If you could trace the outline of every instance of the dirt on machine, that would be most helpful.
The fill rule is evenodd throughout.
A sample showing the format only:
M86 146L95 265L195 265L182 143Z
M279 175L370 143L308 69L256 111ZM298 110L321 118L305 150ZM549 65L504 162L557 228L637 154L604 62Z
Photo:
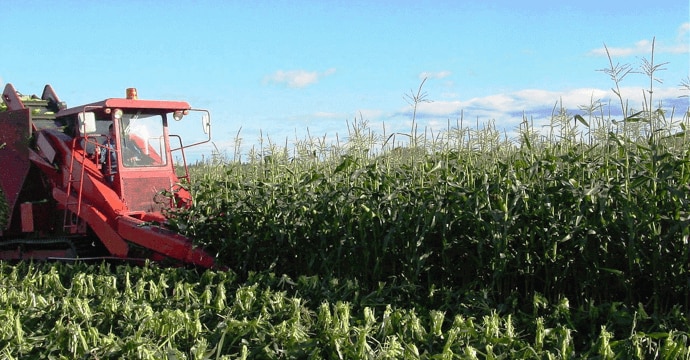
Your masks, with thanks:
M3 90L0 112L0 184L4 203L0 210L0 259L96 259L151 260L165 264L215 268L214 256L194 246L191 240L166 228L166 213L177 208L191 206L191 194L182 186L190 180L185 149L211 141L210 114L208 110L194 109L185 101L149 100L139 99L135 88L126 89L124 98L113 98L69 108L59 98L51 86L46 85L41 96L20 94L10 83ZM181 136L169 133L169 121L199 121L207 138L199 142L184 144Z

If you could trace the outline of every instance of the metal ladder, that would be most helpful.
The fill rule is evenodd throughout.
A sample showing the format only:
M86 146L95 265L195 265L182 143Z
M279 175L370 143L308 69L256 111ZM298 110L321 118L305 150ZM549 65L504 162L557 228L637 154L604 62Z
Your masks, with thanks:
M81 137L75 136L72 140L72 156L70 156L69 174L67 183L65 208L63 225L66 231L73 234L78 232L80 224L81 207L83 190L83 184L85 169L86 152L85 150L81 152L81 170L76 178L74 168L75 159L77 156L74 152L77 147L77 142L81 140ZM77 201L70 201L73 189L77 191ZM76 211L71 211L70 206L76 206Z

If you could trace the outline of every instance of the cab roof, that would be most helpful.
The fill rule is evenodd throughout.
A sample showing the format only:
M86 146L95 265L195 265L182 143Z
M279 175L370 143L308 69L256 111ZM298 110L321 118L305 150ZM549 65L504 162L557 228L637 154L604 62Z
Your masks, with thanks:
M188 110L192 107L185 101L151 100L128 99L120 98L110 98L105 100L88 104L60 110L56 115L58 117L73 115L85 111L92 111L107 108L133 109L152 110L168 113L178 110Z

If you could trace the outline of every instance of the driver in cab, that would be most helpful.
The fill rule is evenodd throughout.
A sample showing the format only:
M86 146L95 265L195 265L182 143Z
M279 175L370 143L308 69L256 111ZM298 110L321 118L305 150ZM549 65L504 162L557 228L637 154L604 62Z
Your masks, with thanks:
M118 146L117 135L115 130L113 124L109 124L109 134L103 144L103 148L101 151L100 158L101 168L108 182L112 183L118 167L116 150L117 151ZM124 146L123 157L126 166L136 165L138 161L140 161L142 157L141 151L135 144L128 142L128 146Z

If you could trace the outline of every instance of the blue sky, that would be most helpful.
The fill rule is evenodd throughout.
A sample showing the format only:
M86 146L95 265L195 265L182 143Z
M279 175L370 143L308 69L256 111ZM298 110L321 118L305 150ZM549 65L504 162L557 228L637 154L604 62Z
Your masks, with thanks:
M492 121L500 128L513 129L523 114L542 120L559 100L574 113L593 99L611 99L612 80L600 70L610 66L603 47L607 45L615 63L630 64L634 71L651 55L651 40L655 39L655 63L665 63L654 97L687 109L689 100L679 84L688 81L690 65L690 12L688 0L605 2L584 0L575 2L543 1L260 1L82 1L78 0L50 1L25 0L4 3L0 12L0 25L3 35L0 63L0 84L11 83L22 93L41 93L44 84L50 83L68 107L123 95L127 87L137 87L140 98L186 100L194 107L210 109L213 117L213 143L219 150L232 152L239 131L243 150L258 144L260 136L281 144L310 136L346 139L348 122L363 118L375 132L410 131L411 109L405 98L426 78L423 90L430 102L421 104L417 116L419 127L440 131L463 116L474 123ZM634 72L623 79L624 94L636 108L650 79ZM192 137L199 124L189 124L183 131ZM194 156L211 155L211 146L197 150Z

